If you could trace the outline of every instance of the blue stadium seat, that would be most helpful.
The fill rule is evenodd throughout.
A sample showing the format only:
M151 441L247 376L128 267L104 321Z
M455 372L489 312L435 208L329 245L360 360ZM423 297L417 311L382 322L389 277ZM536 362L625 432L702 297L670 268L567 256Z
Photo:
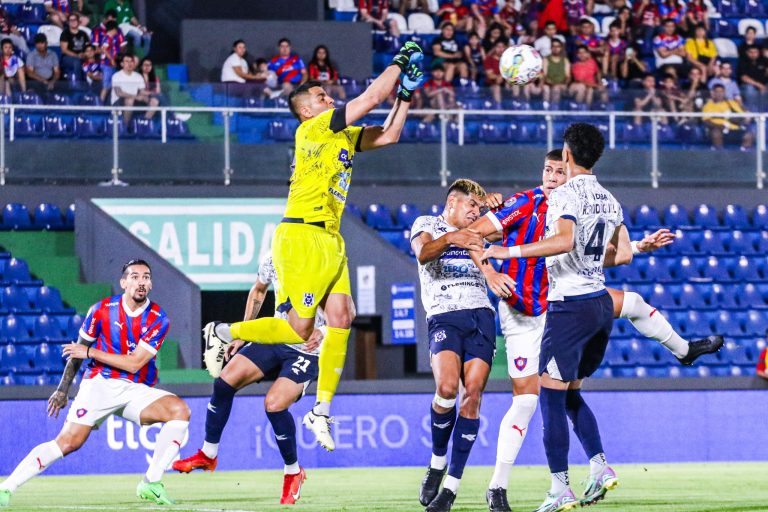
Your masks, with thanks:
M78 336L79 331L82 326L84 319L81 315L77 314L71 316L66 326L66 337L71 340L76 340Z
M747 335L761 336L768 335L768 313L764 310L751 310L747 312L744 327Z
M411 204L401 204L396 213L395 226L402 228L410 228L417 217L421 215L418 206Z
M4 287L0 296L0 300L2 303L3 308L14 313L26 312L32 309L27 295L19 287L13 286Z
M757 0L745 0L744 5L743 14L748 17L755 18L765 18L768 16L765 5L761 1Z
M710 256L705 261L701 268L703 277L712 279L718 281L731 281L730 275L728 272L729 265L728 264L729 258Z
M35 349L33 362L34 362L34 369L49 372L57 372L63 370L64 366L64 362L59 347L53 345L49 345L45 342L38 345Z
M714 321L714 312L702 312L700 313L695 310L689 310L680 315L671 318L670 321L679 331L690 337L700 337L712 334L712 324ZM674 323L671 319L674 318Z
M736 309L740 307L739 301L738 297L743 293L745 293L742 289L734 286L723 286L715 282L712 286L712 292L713 304L717 307L723 309ZM754 285L750 285L750 286L754 289Z
M58 289L46 286L42 286L35 289L34 298L34 303L37 308L49 313L54 313L73 312L64 306Z
M58 138L65 138L72 137L76 134L74 118L71 116L66 116L55 114L46 114L43 118L43 132L47 137Z
M719 255L725 253L724 245L721 236L721 232L707 229L702 234L702 236L698 244L698 252L706 254L715 254Z
M80 97L79 104L85 106L101 106L102 104L99 94L85 93Z
M392 216L389 210L385 205L377 204L373 204L368 207L365 217L367 225L375 229L390 229L394 228L394 224L392 220Z
M694 210L693 217L693 224L696 226L708 229L716 228L720 226L720 222L719 222L716 209L709 205L702 204Z
M30 281L31 278L28 267L25 261L17 258L12 258L6 266L4 274L4 279L8 281L21 282Z
M642 205L636 208L633 221L634 226L646 228L647 227L655 227L661 225L661 222L657 210L652 206L646 205Z
M755 254L755 250L754 237L748 236L743 232L738 229L724 235L724 244L727 248L727 251L733 254Z
M21 230L30 229L32 226L29 213L26 205L18 203L8 203L3 210L3 217L2 228L5 230Z
M29 2L22 5L19 9L16 21L23 24L38 24L46 22L46 12L43 4L34 4Z
M638 265L633 264L631 265L623 265L606 269L611 282L631 281L629 282L643 281Z
M612 372L614 377L619 378L636 378L636 368L632 366L625 366L623 367L612 368Z
M36 207L34 214L33 226L39 229L46 230L57 230L62 228L64 224L60 209L55 204L43 203Z
M19 357L17 348L14 344L0 345L0 367L3 372L14 371L19 367Z
M758 265L755 261L743 256L742 256L737 259L731 258L728 265L728 268L733 279L737 281L750 281L759 279L759 270Z
M711 24L710 31L714 37L727 38L731 39L739 37L737 25L731 21L726 19L715 19ZM735 3L729 0L721 0L721 5L725 6L725 12L720 12L724 16L729 16L734 15Z
M674 231L675 239L673 243L665 248L667 252L674 254L689 255L695 253L696 249L693 241L694 237L692 236L690 231L678 229Z
M41 119L25 114L17 114L14 118L14 130L15 136L22 137L38 137L43 135L43 128Z
M440 132L437 124L433 123L426 123L420 122L417 126L415 133L415 137L421 142L430 143L439 142L440 138Z
M354 218L362 219L362 213L360 209L357 205L347 202L345 205L345 214L349 216L350 215L356 217Z
M83 138L103 138L107 136L106 129L106 121L103 116L83 115L77 115L75 118L75 132L78 137Z
M633 339L630 346L630 351L628 352L628 356L630 363L640 365L653 365L657 364L657 358L654 351L658 345L652 341L636 339Z
M756 206L752 211L752 227L759 229L764 230L768 229L768 208L765 204L761 204Z
M127 138L133 135L126 130L126 125L122 116L119 116L117 122L117 129L119 138ZM115 125L114 120L112 116L107 116L105 122L105 132L106 136L111 137L113 133L113 130Z
M645 279L652 282L663 282L672 280L672 275L670 271L670 266L667 262L667 259L657 258L651 255L647 260L647 264L645 272Z
M758 231L744 232L745 236L749 239L752 245L752 249L750 253L745 254L761 254L768 253L768 229L763 231Z
M611 340L608 344L604 360L606 363L612 367L625 365L629 364L626 352L618 342L618 340Z
M140 139L161 139L161 128L159 123L155 123L154 119L147 119L143 117L131 119L131 130Z
M684 283L681 288L679 296L679 302L683 308L705 309L709 308L711 304L710 305L711 288L707 285L693 285L689 283Z
M485 122L481 124L478 136L480 142L487 143L503 143L512 140L520 140L520 138L509 134L509 129L502 123Z
M673 285L668 285L656 284L653 288L649 301L653 306L662 309L678 309L678 302L675 298L675 295L672 293ZM687 309L687 308L684 302L682 307Z
M34 325L33 330L35 338L44 340L47 342L55 342L62 341L66 339L62 331L60 323L53 317L46 314L42 314L34 319Z
M2 318L0 322L0 337L4 340L12 343L27 342L31 340L26 324L22 318L14 315L9 315Z
M747 283L737 291L737 296L740 306L746 308L754 308L759 309L768 308L768 285L755 284L751 283Z
M190 131L186 121L175 119L168 119L166 123L167 127L167 137L173 139L193 139L194 135Z
M671 204L665 209L663 215L664 223L669 229L678 228L684 226L689 226L690 224L689 214L687 210L683 205Z
M726 334L732 336L736 336L744 334L743 324L746 319L744 315L737 312L721 311L716 313L712 326L715 332Z
M437 216L441 215L444 209L444 206L440 205L431 205L427 213L428 215Z
M724 211L723 218L723 223L725 226L737 229L745 229L750 227L750 222L746 212L741 205L727 205Z
M63 228L69 230L74 230L75 224L75 204L70 204L67 208L65 214Z
M678 280L685 280L696 279L701 277L699 270L697 259L687 257L683 257L677 262L671 261L670 265L672 266L674 277Z

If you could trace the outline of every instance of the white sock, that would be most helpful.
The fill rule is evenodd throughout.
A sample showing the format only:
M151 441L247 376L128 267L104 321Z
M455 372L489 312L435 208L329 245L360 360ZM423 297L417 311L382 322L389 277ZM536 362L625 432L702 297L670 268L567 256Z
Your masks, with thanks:
M607 461L604 453L598 453L590 459L590 475L595 476L599 474L607 465Z
M220 323L215 327L214 332L219 338L226 342L232 342L232 336L230 330L230 324L224 323Z
M331 402L319 401L315 403L313 409L314 413L318 415L330 416L330 408Z
M502 488L506 489L508 486L509 474L527 433L530 420L535 412L539 396L532 393L514 396L512 405L506 413L501 421L497 445L496 466L488 489Z
M64 456L56 441L52 441L40 444L33 448L23 460L18 465L7 479L0 484L0 490L6 490L13 492L19 487L33 477L41 473L51 464Z
M430 463L430 467L435 469L442 470L446 467L447 463L447 455L442 456L438 456L434 454L432 454Z
M210 443L205 440L201 450L207 457L212 459L217 457L219 443Z
M564 490L568 488L569 484L568 470L563 472L553 473L551 475L551 485L549 493L555 496L561 494Z
M178 454L181 446L187 433L189 422L181 420L172 420L165 423L165 424L157 435L155 449L148 469L145 476L147 482L156 482L161 480L163 474L173 460Z
M298 461L294 463L289 465L284 465L284 474L289 475L297 474L300 472L300 468L298 462Z
M443 483L443 487L450 490L455 494L457 494L458 490L461 480L454 477L448 475L445 479Z
M624 318L628 318L635 328L646 337L655 339L676 356L683 357L688 354L688 342L677 334L665 317L654 308L647 304L640 295L634 292L625 292L622 310L620 316Z

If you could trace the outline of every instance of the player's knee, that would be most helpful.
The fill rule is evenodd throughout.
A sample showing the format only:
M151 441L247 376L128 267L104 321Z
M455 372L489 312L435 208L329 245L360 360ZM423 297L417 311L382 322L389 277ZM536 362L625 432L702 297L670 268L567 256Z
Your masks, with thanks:
M465 389L461 402L461 410L468 413L469 417L476 415L479 410L482 395L482 391L480 387L470 386Z
M184 401L179 398L175 398L168 406L167 414L171 420L175 420L188 421L191 416L191 411L188 406Z
M84 444L85 439L81 439L80 437L67 434L60 434L55 440L64 456L76 451Z
M437 385L437 395L441 398L445 400L455 400L458 392L458 384L450 382L448 383L442 382Z
M266 395L264 403L266 413L271 413L280 412L288 408L285 402L285 400L278 396Z

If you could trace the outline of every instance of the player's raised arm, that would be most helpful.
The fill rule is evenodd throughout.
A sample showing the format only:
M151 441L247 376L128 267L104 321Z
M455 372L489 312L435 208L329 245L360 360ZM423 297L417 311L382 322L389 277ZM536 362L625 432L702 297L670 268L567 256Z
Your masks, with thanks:
M419 263L424 264L438 258L451 246L455 246L463 249L472 250L482 250L482 237L477 233L468 229L462 229L457 231L447 233L435 239L428 233L422 232L413 237L411 242L412 248Z
M631 263L633 257L633 253L628 231L625 225L622 224L616 228L606 251L603 267L610 267L624 265Z

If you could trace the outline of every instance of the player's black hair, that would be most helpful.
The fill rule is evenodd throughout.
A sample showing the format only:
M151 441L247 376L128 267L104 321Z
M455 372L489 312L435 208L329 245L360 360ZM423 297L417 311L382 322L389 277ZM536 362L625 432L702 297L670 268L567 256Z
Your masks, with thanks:
M257 67L263 64L265 64L267 63L266 59L262 58L257 58L255 62L255 66Z
M11 44L13 47L13 43L11 39L7 38L3 38L0 42L0 48L6 44Z
M545 156L545 160L560 161L562 161L562 149L558 148L556 149L550 150Z
M245 44L245 41L242 39L238 39L233 42L232 47L233 53L235 49L240 43Z
M114 20L110 20L105 23L105 30L108 32L112 30L114 30L118 28L118 23Z
M297 108L298 98L303 95L308 94L309 89L313 87L322 87L322 84L318 81L311 80L306 82L295 89L289 94L288 101L290 111L294 116L297 119L301 122L300 115Z
M122 266L121 276L125 276L127 270L130 266L137 265L142 265L147 267L150 271L151 273L151 268L149 264L145 260L141 259L131 259Z
M284 42L289 43L287 44L291 45L291 41L288 38L284 37L278 41L278 46L282 44Z
M615 21L609 24L609 30L614 28L621 29L621 23Z
M549 26L557 26L556 22L551 20L550 20L545 23L544 28L548 27Z
M563 138L569 149L575 164L588 170L592 169L602 154L605 146L605 141L603 136L597 127L591 124L585 123L572 123L564 132Z

